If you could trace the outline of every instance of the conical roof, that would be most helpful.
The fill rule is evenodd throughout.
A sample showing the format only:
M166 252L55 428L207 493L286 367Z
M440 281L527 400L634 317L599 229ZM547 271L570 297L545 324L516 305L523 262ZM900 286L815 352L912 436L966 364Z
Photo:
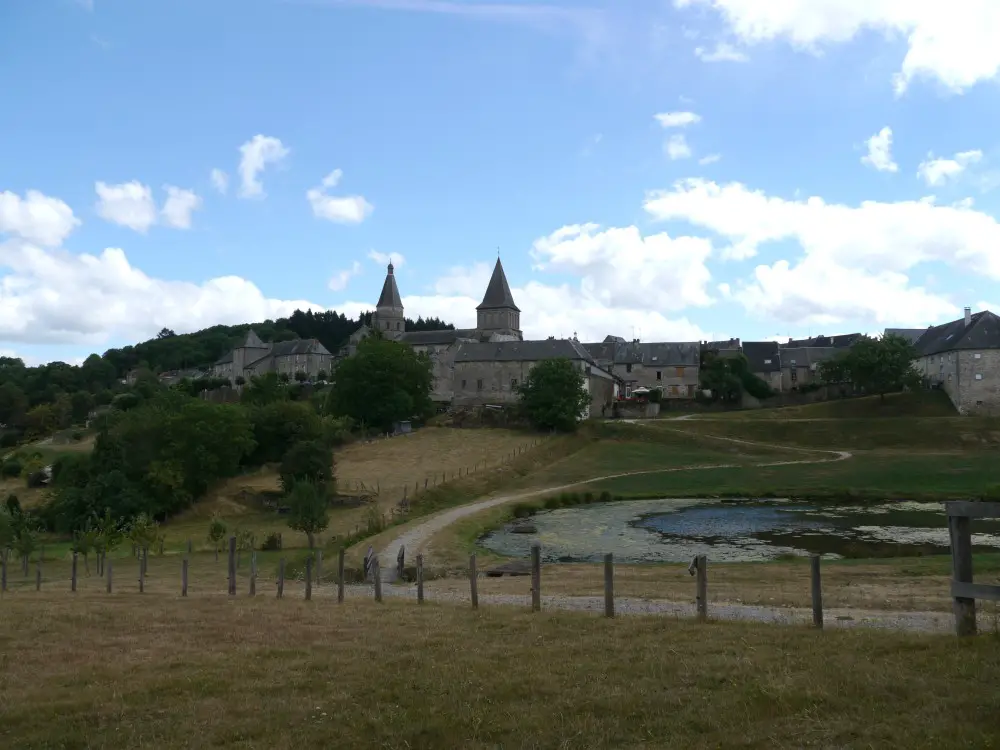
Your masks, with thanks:
M500 259L498 258L491 278L482 302L476 310L497 309L501 308L510 309L520 312L513 299Z
M394 265L390 262L387 269L387 275L377 304L377 308L382 308L386 307L393 308L402 308L403 306L399 292L394 277Z
M266 348L267 345L262 342L262 341L253 329L250 329L242 345L243 348Z

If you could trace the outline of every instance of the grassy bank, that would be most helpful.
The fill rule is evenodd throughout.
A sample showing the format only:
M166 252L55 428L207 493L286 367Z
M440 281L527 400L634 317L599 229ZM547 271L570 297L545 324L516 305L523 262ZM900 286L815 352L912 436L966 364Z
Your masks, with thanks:
M1000 740L996 697L1000 691L1000 642L995 638L916 637L875 631L840 632L741 624L698 624L653 618L603 619L581 615L406 604L332 603L270 598L227 600L205 598L50 596L12 596L0 610L0 740L22 749L61 747L384 747L388 748L603 747L773 748L826 747L995 747Z

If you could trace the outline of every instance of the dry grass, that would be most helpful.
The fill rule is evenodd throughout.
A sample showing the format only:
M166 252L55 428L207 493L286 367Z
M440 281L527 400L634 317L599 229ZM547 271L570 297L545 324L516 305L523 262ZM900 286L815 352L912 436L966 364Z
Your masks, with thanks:
M611 621L587 615L488 608L475 612L460 607L351 601L340 607L325 600L163 596L33 593L6 596L0 609L0 745L20 748L369 748L608 748L612 747L715 748L992 748L999 744L1000 640L990 636L969 640L867 631L841 632L742 624L708 624L639 617Z
M946 555L939 560L897 559L881 561L824 562L822 573L824 606L830 609L917 611L951 611L949 559ZM792 562L749 563L723 563L709 566L709 600L714 603L731 603L766 606L807 608L811 606L809 567L807 560ZM695 579L688 574L687 565L659 564L655 565L615 565L615 596L683 602L695 600ZM549 564L543 568L543 593L550 595L603 596L603 566L586 564ZM478 586L480 594L530 594L530 577L487 578L480 579ZM468 593L469 580L457 577L428 581L428 589ZM977 583L997 583L1000 570L1000 557L994 556L993 564L976 572ZM1000 610L991 602L979 602L983 612L1000 615ZM493 557L481 558L480 570L486 570Z

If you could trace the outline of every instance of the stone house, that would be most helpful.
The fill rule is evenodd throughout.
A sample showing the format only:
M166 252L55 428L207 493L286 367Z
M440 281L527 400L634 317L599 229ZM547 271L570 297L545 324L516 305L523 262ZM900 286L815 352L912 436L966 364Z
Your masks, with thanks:
M615 395L615 377L597 364L584 347L574 340L552 338L539 341L505 341L486 343L463 343L456 353L454 367L453 403L457 406L484 405L508 405L518 401L518 386L524 383L531 369L541 361L557 358L569 359L584 374L586 387L591 397L590 404L582 417L610 415Z
M768 384L772 390L779 392L783 391L781 361L781 352L777 342L769 341L762 342L742 342L742 353L747 359L750 372Z
M927 329L915 344L920 356L914 364L928 384L943 388L960 414L991 415L1000 414L1000 317L988 310L973 314L967 306L963 318Z
M799 340L789 339L787 343L780 345L781 391L791 391L818 380L818 368L820 363L836 356L846 350L863 337L862 333L853 333L833 336L818 336Z
M239 376L248 382L251 377L271 372L287 375L292 380L298 372L305 373L310 380L316 380L320 373L329 374L333 365L333 355L316 339L294 340L272 343L263 342L254 331L250 330L242 343L217 361L212 368L212 376L228 378L233 384Z
M636 341L626 341L618 337L609 336L603 342L582 345L598 366L610 372L622 381L624 397L629 397L634 389L641 387L660 388L664 398L694 398L699 385L701 342L665 343L643 343Z

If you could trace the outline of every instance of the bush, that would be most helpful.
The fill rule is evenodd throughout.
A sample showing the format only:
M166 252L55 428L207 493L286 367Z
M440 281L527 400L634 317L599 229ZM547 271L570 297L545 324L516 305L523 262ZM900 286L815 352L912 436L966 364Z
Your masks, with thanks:
M297 482L311 482L323 491L332 490L333 470L333 459L331 450L320 440L298 442L289 448L282 459L279 473L283 491L289 493Z
M5 461L0 469L4 477L19 477L23 468L21 462L16 458L10 458Z
M261 551L273 551L281 549L281 539L279 533L273 532L267 535L261 546Z
M82 432L78 430L71 432L71 439L76 442L80 442L84 436Z
M44 487L46 483L46 476L44 471L37 471L29 474L26 479L27 487L30 488L37 488Z

